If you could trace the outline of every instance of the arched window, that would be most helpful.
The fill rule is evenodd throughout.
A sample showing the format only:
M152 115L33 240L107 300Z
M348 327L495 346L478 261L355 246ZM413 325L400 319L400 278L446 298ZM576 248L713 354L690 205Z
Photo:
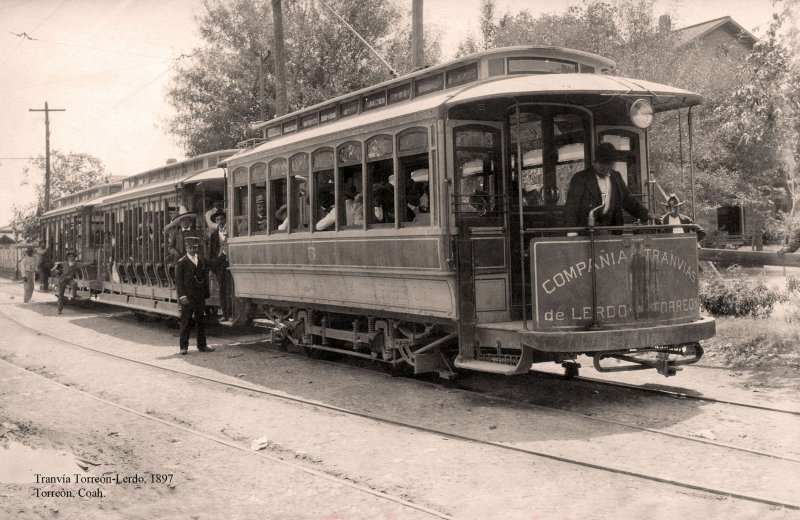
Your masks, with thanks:
M334 153L332 148L325 148L313 152L311 165L314 182L312 197L312 219L315 231L335 231L335 206L334 161Z
M367 183L365 192L368 209L366 213L369 224L392 224L396 221L395 216L395 200L393 146L392 135L379 135L366 140L367 160Z
M287 183L288 163L285 158L278 158L269 163L269 172L268 176L269 188L269 202L268 206L269 228L269 232L286 232L288 228L288 194Z
M256 163L250 167L250 183L251 221L252 225L251 234L265 234L267 229L267 203L266 172L267 168L265 163Z
M246 167L241 167L234 170L231 176L233 188L233 198L232 202L233 212L233 230L234 236L248 236L248 171Z
M362 149L361 142L351 141L341 145L337 148L338 188L339 199L336 204L340 223L344 223L344 227L362 227L364 222Z
M428 132L426 128L417 127L406 130L397 135L398 163L395 186L398 193L399 220L410 225L430 225L430 207L431 201Z
M289 170L290 180L289 191L290 225L291 229L301 231L309 229L310 213L309 182L309 155L306 153L299 153L292 156L289 160Z

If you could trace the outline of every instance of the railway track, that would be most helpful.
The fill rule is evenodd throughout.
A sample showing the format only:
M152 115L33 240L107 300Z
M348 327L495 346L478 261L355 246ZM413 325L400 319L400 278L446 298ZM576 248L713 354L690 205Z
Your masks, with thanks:
M629 383L610 381L594 378L582 376L578 376L571 380L575 382L585 382L603 386L621 388L649 394L658 395L671 398L727 405L796 416L800 416L800 411L777 408L749 403L745 403L689 394L683 392L645 387ZM538 375L557 378L563 377L549 372L531 370Z
M472 435L467 435L451 431L344 408L269 390L257 385L228 381L218 378L203 376L116 354L61 338L55 335L40 331L6 315L8 319L27 329L69 345L126 361L187 377L258 394L334 411L394 426L482 445L604 472L622 475L690 490L793 510L800 510L800 504L796 503L719 487L702 485L684 480L664 477L565 456L558 453L507 444ZM463 389L458 391L475 393L481 397L504 401L536 409L560 413L585 421L596 421L673 438L687 442L711 445L715 447L749 454L753 456L780 460L785 463L800 464L800 460L696 438L688 437L572 412L516 401ZM4 362L23 370L32 371L4 360ZM102 397L87 393L91 397L105 401ZM433 516L438 515L442 518L449 518L432 511ZM246 344L264 343L259 341L251 341ZM236 449L247 449L237 444ZM56 383L60 383L44 376L37 374ZM78 392L85 392L63 385ZM129 412L141 414L133 409ZM231 442L220 438L225 443Z

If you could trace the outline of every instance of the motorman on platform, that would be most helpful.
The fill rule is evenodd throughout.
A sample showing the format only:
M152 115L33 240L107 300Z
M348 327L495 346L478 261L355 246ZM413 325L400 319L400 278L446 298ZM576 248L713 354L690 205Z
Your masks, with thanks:
M231 276L228 270L228 232L226 222L226 215L224 211L220 210L211 217L215 224L215 228L209 238L209 264L214 273L219 285L219 293L221 308L223 315L223 321L229 321L231 316L230 287Z
M594 214L594 224L601 226L624 226L623 209L643 222L652 219L647 208L630 193L620 173L612 168L615 159L616 149L611 143L600 143L595 153L595 160L592 166L575 174L570 181L565 206L565 227L583 227L588 225L590 211ZM567 233L572 237L578 233Z
M186 254L179 259L176 265L176 287L178 299L181 308L180 323L180 355L187 355L190 336L190 321L194 317L196 329L198 350L202 352L208 352L216 350L212 347L208 346L205 331L205 300L210 296L207 263L198 254L200 238L189 236L184 238L184 242Z

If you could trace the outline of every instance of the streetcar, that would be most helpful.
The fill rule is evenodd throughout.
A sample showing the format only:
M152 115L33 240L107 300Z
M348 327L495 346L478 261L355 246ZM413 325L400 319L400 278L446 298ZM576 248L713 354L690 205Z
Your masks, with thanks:
M229 262L232 277L233 325L251 324L266 328L269 340L293 343L312 357L349 355L381 362L394 369L452 378L459 369L510 375L526 373L534 363L559 363L568 377L577 375L580 355L589 355L598 371L653 369L667 377L703 356L700 341L714 336L715 320L701 315L698 294L697 240L694 232L672 233L669 227L637 223L629 218L622 226L565 228L564 205L571 176L589 167L600 143L615 145L614 169L620 172L629 190L654 212L657 205L648 155L648 128L658 113L692 107L703 102L699 94L659 84L612 75L614 61L590 53L554 47L513 47L486 51L412 73L260 124L264 138L247 140L237 149L210 153L140 173L121 182L63 198L43 219L52 251L76 250L84 263L79 295L145 313L177 317L179 310L167 245L169 224L176 215L191 211L201 236L208 236L208 208L223 198L227 209ZM208 302L213 316L219 297L214 289Z
M163 165L125 178L121 181L94 187L54 200L52 209L42 216L45 237L49 245L54 264L64 259L67 251L75 252L81 263L77 294L79 298L95 300L130 309L140 317L148 315L179 317L180 313L174 281L175 266L169 250L169 226L179 214L192 214L193 226L198 236L207 237L210 233L209 213L217 201L224 204L226 171L218 166L219 162L234 154L238 150L222 150ZM212 311L220 305L216 281L212 278L212 295L207 303Z
M486 51L431 67L260 124L265 137L222 162L229 173L230 266L241 320L269 328L274 339L286 339L315 356L337 353L368 358L449 378L459 369L510 375L528 372L534 362L560 362L569 376L577 374L577 356L587 354L600 371L655 369L666 377L703 356L700 341L714 335L715 321L699 313L697 241L694 232L678 234L653 225L564 229L564 203L571 176L589 166L599 143L612 143L616 150L614 169L620 172L629 189L654 211L658 202L651 188L647 130L656 114L701 104L701 95L668 86L611 75L615 62L590 53L553 47L514 47Z

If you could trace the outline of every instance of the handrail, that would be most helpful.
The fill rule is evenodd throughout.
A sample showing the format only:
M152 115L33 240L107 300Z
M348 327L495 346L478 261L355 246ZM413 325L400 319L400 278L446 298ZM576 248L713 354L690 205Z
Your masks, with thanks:
M676 228L688 228L692 230L697 230L701 226L693 224L657 225L643 225L603 226L594 226L594 231L603 230L601 231L610 230L634 231L653 230L664 231ZM583 231L587 232L591 229L588 225L583 227L566 227L526 228L521 232L528 233L558 233L579 232Z

